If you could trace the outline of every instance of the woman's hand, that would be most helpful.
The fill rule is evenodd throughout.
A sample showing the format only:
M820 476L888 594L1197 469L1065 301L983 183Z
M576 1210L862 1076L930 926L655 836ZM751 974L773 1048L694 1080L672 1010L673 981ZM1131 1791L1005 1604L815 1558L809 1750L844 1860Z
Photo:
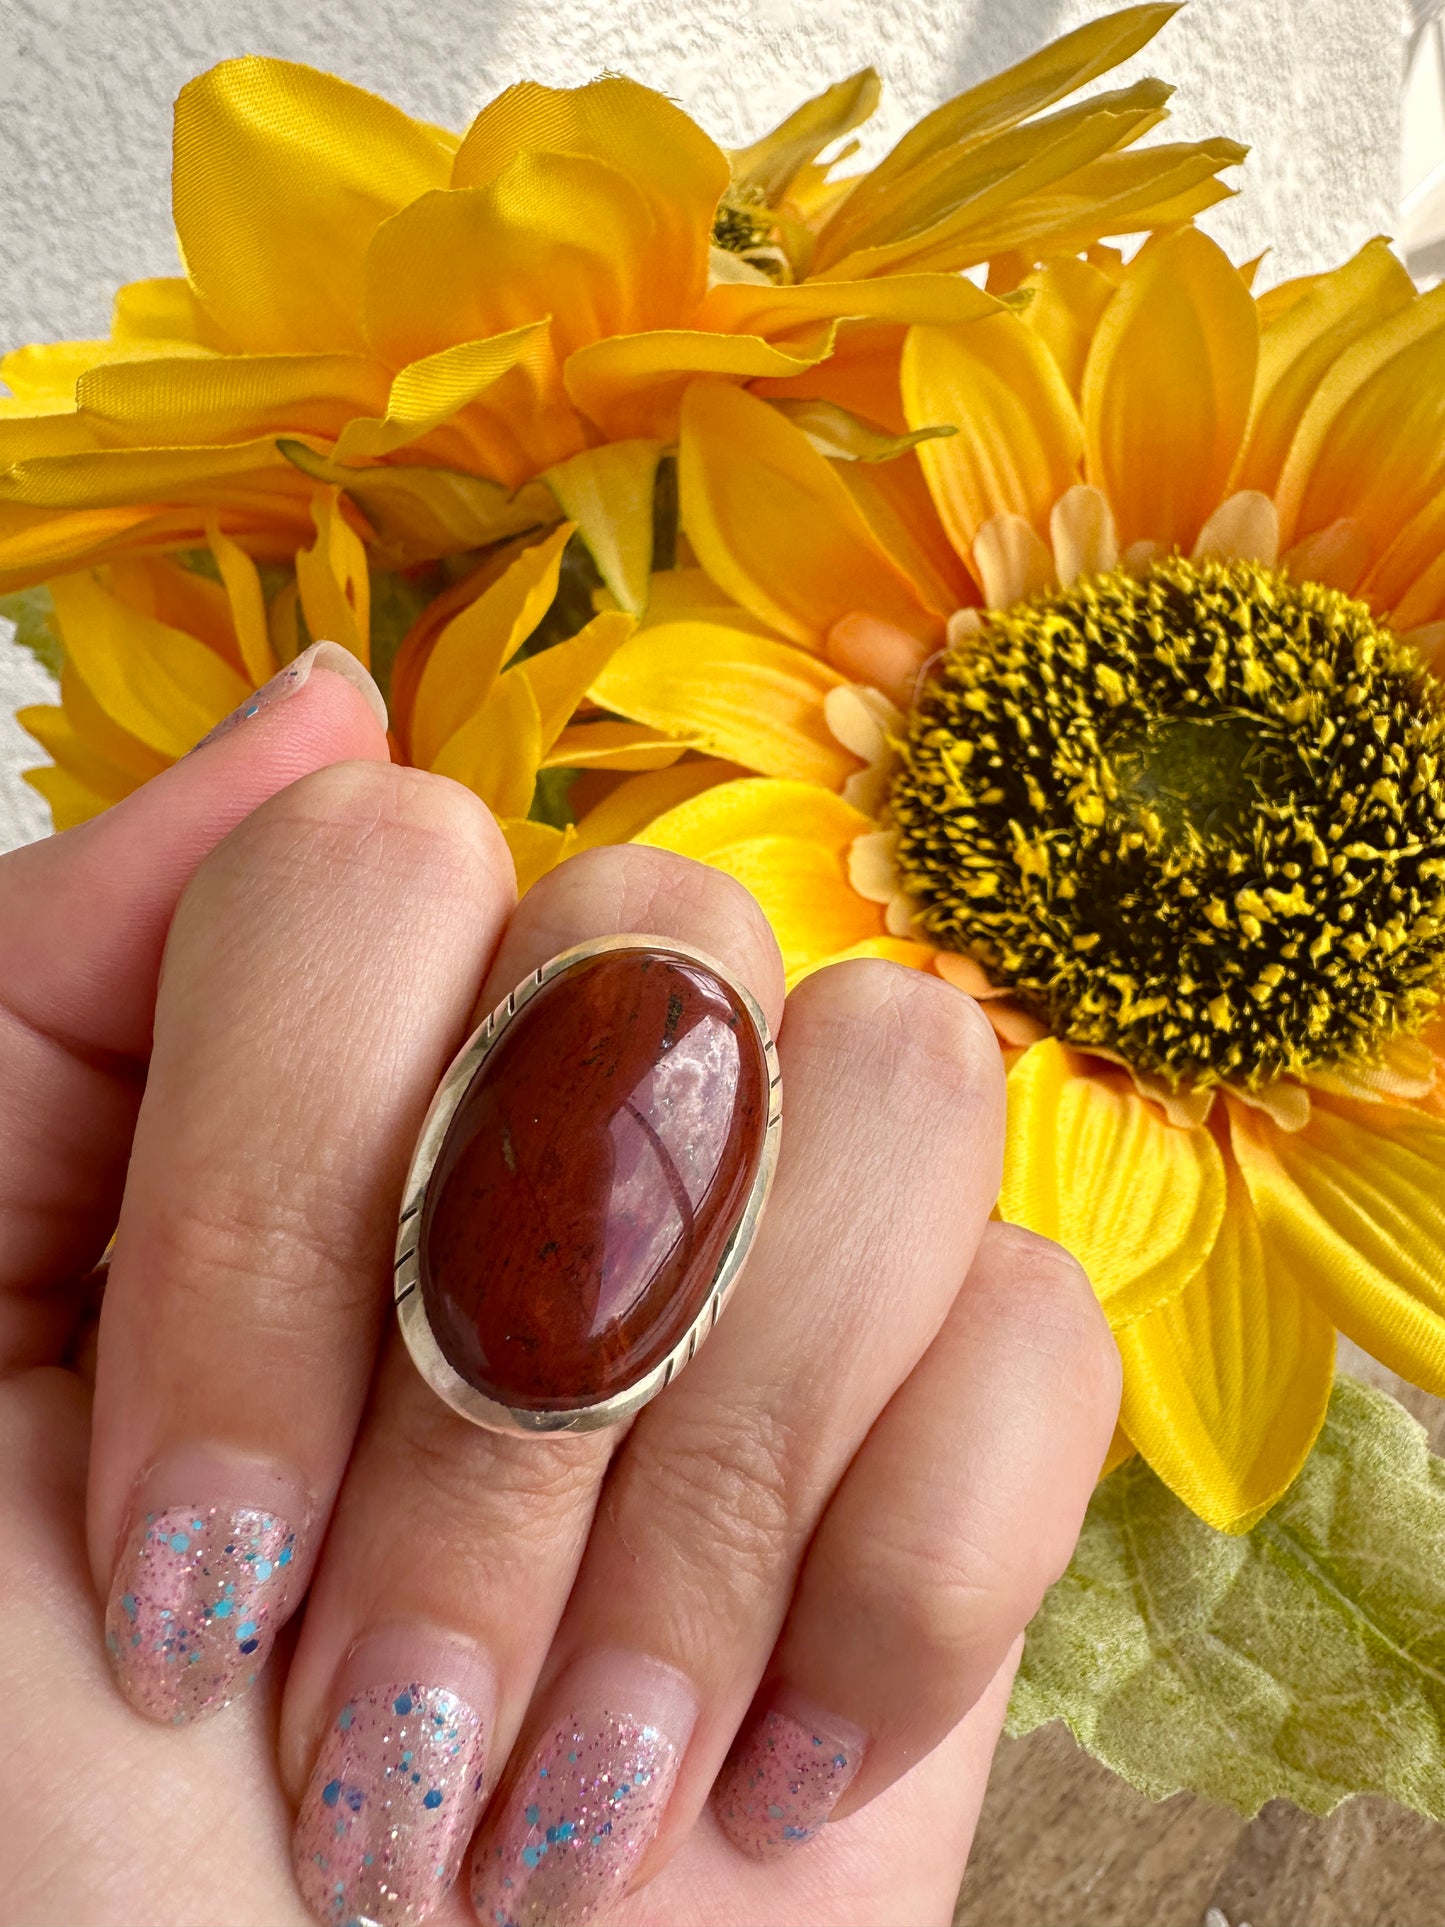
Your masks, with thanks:
M754 902L725 876L643 848L595 850L551 873L518 906L497 827L465 789L390 765L370 700L324 644L266 705L98 821L0 861L0 1665L6 1921L47 1926L379 1920L518 1922L905 1927L949 1919L1024 1623L1068 1556L1115 1418L1117 1360L1088 1284L1061 1251L988 1219L999 1177L1004 1082L992 1035L972 1004L935 978L871 960L834 966L783 998L779 952ZM696 944L751 987L778 1033L786 1109L776 1186L735 1300L698 1360L624 1431L524 1440L478 1431L437 1401L399 1343L390 1315L391 1253L403 1176L428 1098L474 1020L551 955L580 940L629 930ZM120 1217L96 1344L83 1279Z

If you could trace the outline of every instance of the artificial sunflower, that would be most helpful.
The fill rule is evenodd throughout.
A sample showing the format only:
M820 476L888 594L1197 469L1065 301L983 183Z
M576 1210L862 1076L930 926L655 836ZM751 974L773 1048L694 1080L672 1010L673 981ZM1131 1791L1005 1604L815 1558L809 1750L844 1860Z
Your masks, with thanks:
M732 159L671 101L623 77L568 90L519 83L482 110L462 137L430 125L331 75L280 60L225 61L184 88L176 105L172 202L186 275L121 288L109 339L19 349L0 363L0 592L87 564L199 545L212 522L259 560L283 563L308 541L315 483L345 488L355 524L384 570L473 550L568 517L578 522L615 597L635 611L646 588L655 474L688 381L770 384L796 401L829 392L819 368L839 354L839 401L895 361L905 323L963 321L994 304L955 270L997 256L1006 284L1042 255L1177 220L1227 193L1216 177L1244 151L1226 141L1133 148L1161 120L1169 89L1156 80L1047 111L1146 43L1176 8L1138 5L1080 30L928 116L875 170L839 181L817 156L872 109L878 80L866 73L810 102L772 135Z
M56 580L52 621L64 654L60 705L23 709L19 719L53 759L27 776L49 800L57 829L91 816L170 765L298 651L298 613L315 633L338 639L364 660L372 616L364 551L333 501L320 501L315 541L300 557L296 580L266 602L262 577L246 552L213 527L203 569L198 558L134 557ZM626 613L604 612L564 639L544 642L538 630L555 602L563 554L574 527L566 522L537 541L510 543L430 600L396 657L391 674L392 741L397 758L457 779L489 803L508 839L522 888L569 849L613 839L614 810L564 831L530 815L551 771L659 769L676 762L686 746L649 728L587 712L586 692L635 625ZM698 764L693 781L715 781L720 764Z
M1336 1327L1415 1383L1445 1394L1445 691L1432 672L1445 640L1445 289L1421 296L1381 242L1337 270L1255 297L1218 246L1187 228L1148 243L1133 262L1064 263L1037 278L1031 306L959 329L915 328L902 355L902 396L911 428L948 429L881 469L827 460L797 426L745 393L693 390L683 408L679 480L684 526L703 570L677 576L593 687L611 707L760 773L666 805L672 770L642 780L657 814L639 836L729 869L763 900L794 978L840 956L885 955L935 971L983 999L1009 1056L1010 1122L1002 1211L1072 1247L1089 1269L1124 1354L1126 1436L1189 1505L1216 1527L1244 1531L1290 1485L1319 1430L1331 1386Z

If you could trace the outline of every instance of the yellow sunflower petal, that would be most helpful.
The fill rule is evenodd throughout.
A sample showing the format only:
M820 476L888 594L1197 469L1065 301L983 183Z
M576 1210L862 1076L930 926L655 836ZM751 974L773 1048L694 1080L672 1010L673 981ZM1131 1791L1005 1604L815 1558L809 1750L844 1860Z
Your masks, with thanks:
M570 825L564 830L523 818L503 818L499 824L513 860L518 896L522 896L541 877L572 853L577 841L576 827Z
M64 764L93 788L106 794L119 785L121 794L165 770L173 759L148 746L114 720L95 698L78 672L73 658L67 658L62 666L60 685L63 713L71 729L72 739L110 773L105 779L71 759ZM47 735L39 738L56 760L64 761ZM34 713L59 716L60 711L27 712L21 712L22 727L32 727L24 718Z
M1230 1105L1232 1144L1260 1220L1267 1264L1283 1263L1302 1279L1337 1326L1388 1367L1436 1394L1445 1393L1445 1122L1401 1105L1352 1103L1315 1094L1308 1126L1296 1133L1280 1133L1261 1114Z
M605 671L609 661L626 642L635 627L634 618L620 611L600 614L574 636L539 651L509 673L527 679L538 707L541 754L549 752L581 701Z
M790 984L809 970L867 940L885 935L881 908L856 896L847 880L847 852L854 838L873 827L870 819L815 785L760 778L722 784L674 807L633 839L641 844L673 850L717 867L741 881L759 901L777 938Z
M1062 1243L1084 1266L1113 1325L1118 1326L1175 1298L1210 1254L1225 1210L1226 1175L1218 1147L1208 1131L1171 1128L1125 1078L1102 1074L1054 1039L1045 1039L1026 1051L1009 1071L1008 1123L1000 1207L1003 1217Z
M57 578L52 585L56 620L69 661L111 721L167 760L180 757L250 693L250 685L217 654L193 637L130 609L84 573Z
M65 708L46 705L25 708L17 712L16 721L43 749L57 767L109 803L121 800L145 779L132 768L123 767L100 752L94 740L77 726L77 719ZM144 747L112 728L108 741L119 737L132 743L135 751L145 754ZM153 757L154 768L146 774L154 774L169 766L165 758ZM80 685L71 678L71 692Z
M1234 488L1272 492L1277 485L1302 416L1331 364L1358 338L1412 301L1415 292L1409 275L1382 239L1369 242L1353 259L1331 273L1313 278L1272 315L1260 304L1261 332L1258 374L1249 432L1232 484Z
M741 775L735 765L710 758L683 762L659 772L638 775L622 782L580 817L577 825L579 849L633 841L643 830L689 798Z
M799 171L814 161L823 149L870 117L878 104L881 88L879 76L870 66L812 96L769 133L747 147L730 154L734 187L760 195L765 203L775 204L790 186Z
M520 151L542 150L601 163L635 182L650 203L655 263L666 262L666 298L678 310L698 300L704 285L713 215L729 178L728 158L672 100L625 77L610 75L582 87L559 89L525 81L508 89L476 116L456 155L452 179L454 189L485 185L498 177ZM648 275L649 262L639 259L633 267L640 276Z
M1021 284L1032 296L1021 319L1049 350L1074 398L1081 394L1083 374L1095 330L1117 287L1117 280L1086 261L1066 258L1053 262Z
M996 299L963 278L934 274L901 274L873 280L849 281L810 281L798 284L722 283L710 289L698 313L702 323L721 332L755 334L769 340L790 337L806 324L829 320L944 326L962 324L1003 312Z
M269 634L264 593L256 565L248 553L222 533L214 518L208 525L207 540L226 590L240 661L257 688L268 680L278 667Z
M241 489L274 491L280 498L278 510L286 506L284 496L305 494L301 478L278 453L270 437L250 442L216 447L95 449L18 461L0 476L0 502L57 510L88 507L125 507L134 518L150 512L131 505L162 502L182 494L192 500L208 489L235 498Z
M1121 547L1147 538L1189 553L1205 521L1224 493L1248 420L1257 357L1258 331L1252 300L1225 253L1199 231L1189 228L1148 244L1127 271L1096 332L1083 379L1083 409L1088 441L1088 479L1103 489L1114 510Z
M916 451L944 524L960 554L969 555L980 527L998 513L1022 515L1041 537L1047 533L1053 503L1079 480L1078 467L1083 451L1083 427L1060 370L1041 340L1015 316L1004 313L957 330L911 329L903 357L902 390L910 427L951 424L959 433L922 443Z
M432 760L431 768L473 790L499 818L526 818L532 802L541 751L541 721L535 697L526 678L513 674L501 677L485 703L447 741Z
M167 446L243 442L277 431L336 438L354 416L372 414L386 404L387 382L383 372L365 359L338 354L152 358L96 368L80 377L76 401L87 417L120 441Z
M109 807L114 798L96 791L57 765L51 764L21 771L22 779L43 797L50 809L54 830L61 832L89 820Z
M699 329L663 329L597 341L572 353L565 370L565 389L573 402L608 438L675 438L681 397L698 374L746 380L792 377L809 370L831 353L836 330L828 324L818 324L783 347L753 335L722 335Z
M290 62L249 56L221 63L184 87L176 103L173 185L174 218L191 285L207 313L238 345L261 353L361 348L363 263L378 223L450 177L453 150L439 134L378 97L324 72Z
M976 591L964 559L953 547L939 517L915 449L883 462L850 461L837 464L836 472L864 517L877 543L909 580L923 605L945 619L962 605L975 599Z
M637 615L646 607L653 550L654 498L658 463L665 444L655 440L627 440L585 450L549 470L545 477L563 512L577 526L608 589L624 609Z
M369 570L365 547L341 511L339 491L330 489L319 492L312 508L317 533L314 545L296 553L296 578L301 606L312 640L334 640L366 666L370 661L370 591Z
M1442 377L1442 346L1445 342L1445 286L1439 286L1393 314L1347 347L1317 386L1292 441L1276 492L1285 544L1346 517L1363 527L1376 554L1388 546L1396 534L1445 484L1445 381Z
M687 739L676 739L642 725L602 717L571 724L563 729L543 759L543 768L572 768L623 772L660 770L671 766L692 747Z
M838 788L858 763L832 736L824 715L824 699L845 680L820 659L778 641L710 623L678 622L643 629L619 650L592 688L595 699L611 710L690 740L707 752L766 774Z
M1155 1471L1190 1508L1218 1530L1244 1533L1284 1493L1302 1467L1323 1422L1333 1377L1335 1334L1333 1325L1310 1297L1304 1280L1276 1255L1269 1263L1244 1179L1233 1169L1220 1234L1203 1266L1171 1302L1115 1331L1124 1365L1123 1426Z
M882 550L837 472L793 425L768 405L737 389L698 383L689 389L683 406L679 472L682 524L704 568L736 600L796 642L819 649L833 623L851 612L866 611L926 641L942 633L937 617L925 609L907 579Z
M112 306L111 341L117 344L185 343L223 350L228 344L201 307L189 283L183 277L148 278L122 285L116 292Z
M430 767L442 747L489 698L504 665L532 632L556 595L563 553L574 527L566 523L523 551L500 577L455 616L440 633L420 673L408 728L411 759L420 767Z
M382 415L359 417L350 421L338 438L334 455L343 462L381 458L430 436L518 371L529 377L534 388L543 390L554 365L547 325L543 319L485 339L463 340L402 367L389 388ZM535 421L526 425L535 432Z

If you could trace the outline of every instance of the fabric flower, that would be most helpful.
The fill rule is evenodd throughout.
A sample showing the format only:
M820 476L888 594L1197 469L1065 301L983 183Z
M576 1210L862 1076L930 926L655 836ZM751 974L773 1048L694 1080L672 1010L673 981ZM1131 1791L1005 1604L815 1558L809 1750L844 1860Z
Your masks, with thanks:
M184 88L176 105L172 204L186 275L121 288L109 339L20 349L0 362L0 593L85 564L200 545L212 520L257 559L283 561L307 540L316 483L346 489L354 523L385 570L478 548L568 517L579 524L617 601L637 612L645 595L655 474L685 384L700 377L830 394L819 368L840 357L836 401L896 355L905 323L959 321L990 310L991 298L952 270L998 255L1006 284L1039 255L1177 219L1225 193L1215 177L1244 151L1220 140L1136 152L1131 144L1160 120L1169 89L1152 80L1048 114L1047 110L1144 44L1175 9L1148 4L1087 27L929 116L871 173L840 182L816 156L872 106L877 78L863 75L824 95L734 161L670 100L624 77L561 90L523 82L496 98L459 138L327 73L269 58L225 61ZM737 209L753 223L740 245Z
M1291 1483L1319 1430L1331 1384L1336 1327L1417 1384L1445 1393L1445 781L1445 692L1430 670L1445 640L1445 290L1421 296L1381 242L1341 268L1255 298L1220 249L1191 228L1150 242L1127 269L1105 257L1048 268L1024 312L909 335L900 382L909 428L953 429L876 468L825 458L799 427L748 394L693 389L683 407L680 484L684 528L705 574L683 574L593 687L599 701L758 773L664 805L677 770L646 779L659 812L640 838L720 865L765 903L793 980L836 957L880 954L933 970L983 999L1010 1059L1010 1125L1002 1212L1068 1244L1088 1267L1124 1354L1126 1435L1181 1497L1218 1528L1245 1530Z

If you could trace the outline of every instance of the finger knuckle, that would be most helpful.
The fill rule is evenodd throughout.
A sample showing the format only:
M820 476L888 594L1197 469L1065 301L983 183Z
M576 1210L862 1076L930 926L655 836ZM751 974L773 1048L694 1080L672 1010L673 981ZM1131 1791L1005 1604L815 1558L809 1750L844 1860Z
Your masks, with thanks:
M981 1646L991 1646L1020 1630L1036 1608L1037 1591L1030 1577L992 1546L992 1535L985 1527L972 1534L961 1522L946 1534L923 1534L890 1526L885 1520L831 1583L838 1597L849 1600L851 1611L881 1650L906 1651L917 1674L945 1678L962 1671Z
M1081 1264L1062 1245L1019 1226L994 1223L985 1232L986 1267L999 1273L999 1291L1006 1293L1008 1312L1018 1326L1020 1338L1050 1369L1061 1395L1113 1415L1118 1409L1123 1369L1108 1321Z
M355 762L332 765L307 775L254 812L210 860L224 871L264 869L270 874L313 880L318 873L343 879L360 874L370 888L393 885L413 894L472 894L510 872L510 861L493 818L479 799L456 782L401 765Z
M1001 1078L1001 1061L996 1039L978 1004L931 974L882 960L856 958L815 972L792 993L789 1021L832 1049L845 1044L851 1054L874 1058L885 1074L881 1081L886 1088L942 1089L955 1097L962 1087L993 1087Z
M779 1563L795 1555L797 1539L794 1469L799 1445L789 1420L774 1411L702 1400L667 1425L665 1436L639 1433L628 1452L627 1484L610 1510L616 1527L629 1541L635 1536L630 1521L645 1521L648 1533L687 1551L679 1564L677 1598L679 1612L692 1619L701 1605L712 1619L735 1625L755 1613L758 1599L770 1592Z

